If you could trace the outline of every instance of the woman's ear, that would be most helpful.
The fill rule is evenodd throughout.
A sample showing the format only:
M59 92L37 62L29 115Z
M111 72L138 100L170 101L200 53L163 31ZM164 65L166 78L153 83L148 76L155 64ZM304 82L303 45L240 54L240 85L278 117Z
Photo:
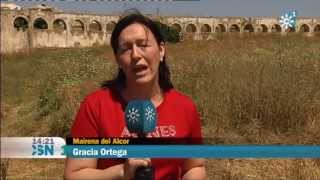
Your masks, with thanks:
M164 59L163 58L165 54L165 50L166 52L165 47L165 43L164 42L160 42L159 47L160 55L160 59Z

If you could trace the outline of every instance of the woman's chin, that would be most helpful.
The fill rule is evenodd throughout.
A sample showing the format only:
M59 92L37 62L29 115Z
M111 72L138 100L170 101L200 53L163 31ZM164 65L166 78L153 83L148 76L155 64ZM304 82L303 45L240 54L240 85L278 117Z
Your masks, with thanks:
M144 77L140 77L142 78L137 78L135 81L135 83L140 85L150 83L151 82L150 78Z
M140 85L147 84L151 82L152 82L153 77L152 79L151 77L147 75L145 76L137 76L134 81L135 81L136 84Z

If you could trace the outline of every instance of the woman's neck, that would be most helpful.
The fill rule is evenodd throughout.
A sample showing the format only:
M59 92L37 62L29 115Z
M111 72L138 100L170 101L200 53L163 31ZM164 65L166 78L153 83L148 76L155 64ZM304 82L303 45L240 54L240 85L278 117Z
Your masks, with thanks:
M148 99L152 101L152 102L156 107L160 105L163 100L163 93L158 83L158 82L154 83L150 83L141 85L127 84L126 88L122 91L122 95L125 99L127 101L138 99Z

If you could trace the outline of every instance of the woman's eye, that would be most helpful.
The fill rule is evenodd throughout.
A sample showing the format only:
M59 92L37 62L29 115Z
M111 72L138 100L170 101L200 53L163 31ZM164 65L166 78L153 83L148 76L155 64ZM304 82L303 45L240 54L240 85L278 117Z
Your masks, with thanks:
M123 53L124 52L128 51L130 49L127 47L120 47L119 50L119 52Z
M139 47L144 48L148 47L148 44L140 44Z

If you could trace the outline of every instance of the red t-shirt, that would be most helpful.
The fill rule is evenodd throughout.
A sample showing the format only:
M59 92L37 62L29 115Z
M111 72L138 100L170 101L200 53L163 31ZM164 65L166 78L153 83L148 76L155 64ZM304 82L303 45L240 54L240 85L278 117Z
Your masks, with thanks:
M87 96L81 104L79 112L77 114L71 130L71 137L135 137L135 134L131 134L126 127L124 112L125 102L119 97L117 92L109 89L100 89ZM199 116L195 106L191 99L175 90L172 89L164 93L164 100L157 108L157 125L155 131L147 135L147 137L189 137L201 138L201 128ZM180 179L181 175L181 166L183 162L183 159L151 159L152 165L155 169L156 180L167 180ZM98 163L97 167L100 169L104 169L124 162L124 159L98 159ZM189 143L202 143L198 141Z

